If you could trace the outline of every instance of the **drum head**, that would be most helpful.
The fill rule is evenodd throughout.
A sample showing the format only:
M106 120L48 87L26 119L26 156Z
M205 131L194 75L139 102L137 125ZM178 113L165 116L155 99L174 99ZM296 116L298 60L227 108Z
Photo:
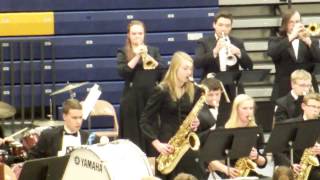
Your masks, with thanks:
M101 145L97 144L98 145L89 146L89 149L95 153L103 162L108 173L112 180L136 179L142 179L142 177L153 176L151 167L145 154L141 149L129 140L117 140L105 145Z

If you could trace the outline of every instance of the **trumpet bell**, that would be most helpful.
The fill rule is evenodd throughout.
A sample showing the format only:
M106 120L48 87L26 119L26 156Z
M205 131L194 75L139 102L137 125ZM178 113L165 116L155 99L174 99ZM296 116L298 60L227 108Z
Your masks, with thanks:
M307 30L310 34L312 36L316 36L320 34L320 25L316 23L312 23L308 25Z
M228 66L232 66L236 64L237 62L237 58L233 55L229 55L226 60L226 65Z

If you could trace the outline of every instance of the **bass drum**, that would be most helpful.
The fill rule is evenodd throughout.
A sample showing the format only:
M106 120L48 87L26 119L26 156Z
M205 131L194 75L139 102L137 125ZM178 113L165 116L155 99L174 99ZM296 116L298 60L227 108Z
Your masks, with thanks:
M103 145L99 144L88 146L84 148L77 149L71 152L69 161L64 175L63 180L75 179L80 180L94 179L95 180L124 180L128 179L133 180L140 180L144 177L152 176L152 170L149 163L145 153L140 150L135 144L128 140L116 140L108 144Z

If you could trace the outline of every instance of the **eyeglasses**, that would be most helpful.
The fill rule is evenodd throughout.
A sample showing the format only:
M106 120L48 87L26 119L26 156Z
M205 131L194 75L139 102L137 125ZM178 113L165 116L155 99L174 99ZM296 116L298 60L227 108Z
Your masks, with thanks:
M296 84L300 87L307 88L309 88L313 85L311 84Z

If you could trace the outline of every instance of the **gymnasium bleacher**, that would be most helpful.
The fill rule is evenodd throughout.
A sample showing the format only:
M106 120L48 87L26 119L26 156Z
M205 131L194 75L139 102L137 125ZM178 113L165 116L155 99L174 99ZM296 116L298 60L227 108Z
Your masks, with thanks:
M32 35L27 34L18 36L14 34L17 29L13 29L12 34L3 36L0 29L0 42L1 100L12 105L18 109L17 115L11 120L1 122L12 127L16 124L23 124L29 121L30 117L24 115L21 107L27 110L32 105L42 108L41 116L37 114L38 118L43 118L49 113L47 109L50 98L49 94L64 87L69 83L91 82L75 90L78 99L83 100L86 96L89 89L94 83L100 84L102 91L101 99L109 101L118 109L123 86L123 82L116 71L116 51L124 45L126 34L126 26L131 19L138 19L144 21L147 28L147 43L159 47L164 63L168 63L171 55L178 50L183 50L193 55L197 39L212 35L212 20L216 12L221 9L231 11L235 16L233 35L245 40L245 47L254 62L254 68L261 69L273 69L265 82L246 85L246 92L261 102L258 112L268 108L269 112L271 106L269 100L274 69L271 59L265 53L269 36L275 35L275 30L279 27L280 18L279 13L281 9L287 7L286 2L279 0L267 0L261 1L247 0L243 1L223 0L150 0L146 1L138 0L93 0L89 1L81 0L66 1L58 0L1 0L0 5L1 18L0 27L9 26L14 26L14 19L10 19L12 15L18 15L22 12L26 13L53 12L53 33L49 31L37 34L37 28L33 29ZM293 0L294 6L305 15L303 23L319 22L320 16L316 9L319 8L320 2L312 0ZM54 113L58 112L62 102L70 96L67 92L53 97L54 103ZM260 123L265 124L266 130L270 129L269 117L260 117ZM29 24L23 24L24 16L17 20L23 28ZM199 78L200 72L196 71L195 75ZM44 19L44 23L48 23L48 19ZM54 117L59 118L58 113Z

